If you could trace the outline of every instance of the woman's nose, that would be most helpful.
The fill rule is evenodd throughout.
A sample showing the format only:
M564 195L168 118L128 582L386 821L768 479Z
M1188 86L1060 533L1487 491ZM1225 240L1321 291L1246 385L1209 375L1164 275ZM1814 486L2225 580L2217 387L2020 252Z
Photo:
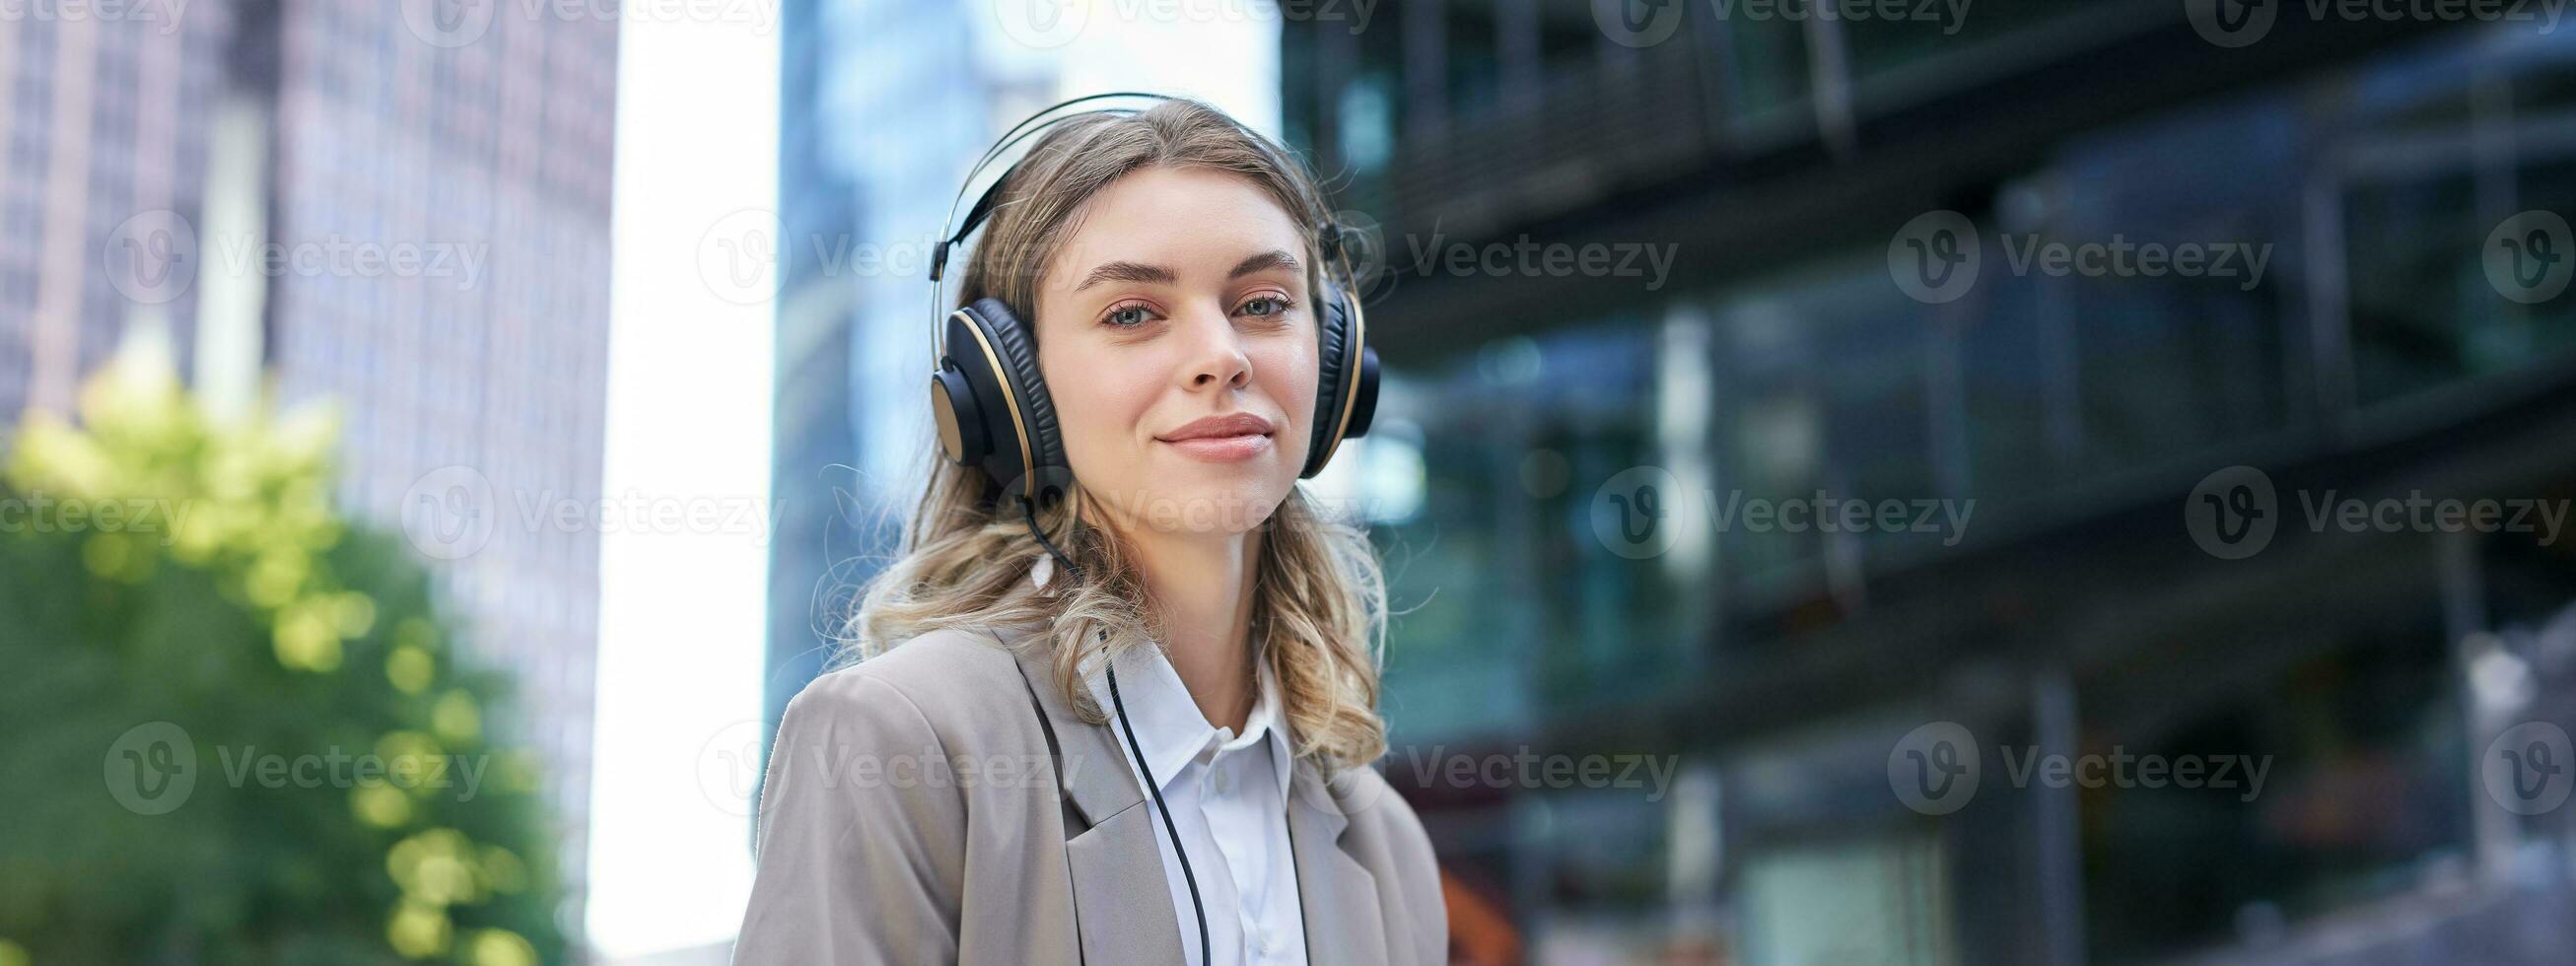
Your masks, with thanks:
M1186 388L1199 389L1217 385L1228 385L1239 388L1249 382L1251 362L1241 343L1241 335L1220 310L1206 309L1192 313L1184 327L1192 338L1188 364L1183 370Z

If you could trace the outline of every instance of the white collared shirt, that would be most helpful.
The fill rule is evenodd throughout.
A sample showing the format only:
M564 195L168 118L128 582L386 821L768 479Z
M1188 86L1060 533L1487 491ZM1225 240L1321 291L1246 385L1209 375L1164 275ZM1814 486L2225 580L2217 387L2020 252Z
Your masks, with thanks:
M1198 925L1189 887L1159 814L1151 814L1187 964L1194 966L1303 966L1307 963L1302 911L1286 816L1292 758L1276 682L1266 663L1259 663L1256 703L1241 734L1208 723L1160 647L1133 648L1115 659L1120 699L1187 852L1205 910L1213 964L1201 964ZM1103 674L1095 668L1084 677L1131 769L1136 765ZM1141 807L1155 809L1150 793Z

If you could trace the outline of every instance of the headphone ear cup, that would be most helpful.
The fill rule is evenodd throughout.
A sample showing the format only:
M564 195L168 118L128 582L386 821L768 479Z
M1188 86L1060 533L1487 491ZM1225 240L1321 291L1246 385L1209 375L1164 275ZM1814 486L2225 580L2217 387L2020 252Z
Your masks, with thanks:
M1363 347L1359 372L1360 383L1347 427L1343 435L1345 439L1365 436L1373 423L1374 411L1377 405L1380 374L1378 355L1372 347Z
M950 462L965 465L978 465L991 451L993 441L983 408L976 396L972 381L952 358L942 357L940 368L932 375L931 403L941 451Z
M1324 299L1316 299L1325 310L1316 315L1316 378L1314 382L1314 431L1306 442L1306 469L1298 472L1298 479L1310 479L1332 461L1332 453L1342 438L1342 403L1350 392L1350 380L1359 375L1352 371L1352 308L1349 292L1330 278L1324 278Z
M996 298L981 298L951 318L971 321L970 339L978 336L974 350L967 350L952 337L950 355L973 351L981 355L999 396L984 422L994 452L985 464L995 483L1007 488L1020 487L1043 504L1070 481L1055 410L1040 370L1033 336L1009 307Z

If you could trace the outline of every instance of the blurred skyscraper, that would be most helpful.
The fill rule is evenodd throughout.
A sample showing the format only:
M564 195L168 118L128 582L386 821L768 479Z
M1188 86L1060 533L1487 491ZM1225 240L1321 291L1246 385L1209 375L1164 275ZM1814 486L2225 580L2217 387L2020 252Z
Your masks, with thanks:
M926 260L965 170L1011 112L1032 110L1054 95L1054 75L1042 64L1000 64L980 53L977 31L992 28L975 7L872 0L788 0L783 13L779 276L773 498L780 519L771 552L767 719L774 727L787 701L811 679L842 636L859 588L894 550L903 520L887 504L923 466L931 302Z
M149 267L180 240L154 211L196 213L205 187L210 109L226 79L226 47L234 12L229 5L209 2L188 15L129 21L12 19L0 25L0 189L0 414L31 406L68 413L77 379L108 356L132 319L165 329L183 366L193 345L196 305ZM144 258L146 270L111 274L109 262Z
M597 629L600 483L608 316L609 208L618 18L545 5L299 0L198 0L132 6L129 18L26 16L0 25L0 131L9 135L0 252L0 409L68 409L74 379L95 365L135 322L168 334L196 389L220 410L245 405L264 380L282 403L336 399L344 416L340 503L392 530L412 524L476 650L514 672L557 809L568 930L582 922ZM447 513L468 538L421 540L422 509Z
M1397 616L1388 643L1389 777L1419 809L1451 878L1452 941L1475 961L2006 964L2567 963L2576 893L2576 812L2542 802L2576 708L2576 561L2552 532L2334 525L2321 502L2503 498L2564 508L2576 486L2576 304L2565 293L2576 44L2538 20L2409 12L2349 17L2313 5L2039 0L1846 6L1878 16L1780 16L1798 6L1491 1L1391 5L1366 27L1324 6L1283 33L1286 129L1347 183L1339 201L1372 224L1386 396L1364 452L1410 447L1407 471L1369 479L1421 498L1384 517ZM1458 779L1449 765L1537 754L1565 762L1666 761L1680 776L1666 786ZM2059 763L2261 761L2270 785L2030 777L2038 755ZM2229 269L2052 269L2049 250L2227 253ZM1905 517L1857 527L1824 519L1859 502ZM1982 791L1953 757L1985 749Z

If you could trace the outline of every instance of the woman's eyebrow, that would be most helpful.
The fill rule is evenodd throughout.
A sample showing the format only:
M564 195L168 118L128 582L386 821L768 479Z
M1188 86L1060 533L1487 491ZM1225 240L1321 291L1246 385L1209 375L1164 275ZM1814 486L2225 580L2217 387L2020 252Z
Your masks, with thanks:
M1299 261L1287 251L1274 249L1270 251L1254 255L1241 262L1229 272L1228 278L1232 279L1275 267L1294 272L1299 268Z
M1079 292L1101 282L1118 281L1157 284L1173 284L1178 276L1169 268L1126 261L1115 261L1100 265L1089 272L1075 290ZM1286 250L1276 249L1251 256L1236 265L1227 275L1232 279L1273 268L1283 268L1292 272L1299 270L1300 262Z
M1103 281L1117 281L1170 284L1177 280L1175 273L1168 268L1125 261L1116 261L1103 264L1093 269L1075 289L1076 293Z

